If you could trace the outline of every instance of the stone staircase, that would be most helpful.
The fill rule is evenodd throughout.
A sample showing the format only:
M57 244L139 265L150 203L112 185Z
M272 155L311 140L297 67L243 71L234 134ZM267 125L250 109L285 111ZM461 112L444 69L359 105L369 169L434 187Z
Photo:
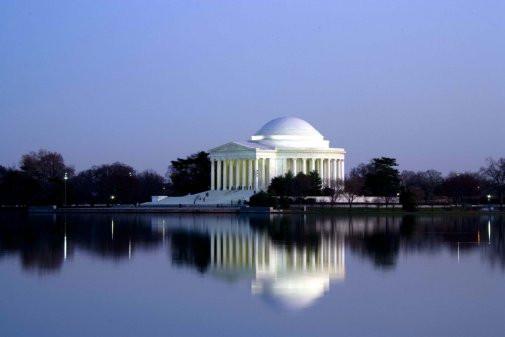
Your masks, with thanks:
M177 197L167 197L154 201L143 203L142 206L172 206L183 205L188 206L223 205L229 206L242 204L244 201L248 201L250 197L254 194L254 190L210 190L204 192Z

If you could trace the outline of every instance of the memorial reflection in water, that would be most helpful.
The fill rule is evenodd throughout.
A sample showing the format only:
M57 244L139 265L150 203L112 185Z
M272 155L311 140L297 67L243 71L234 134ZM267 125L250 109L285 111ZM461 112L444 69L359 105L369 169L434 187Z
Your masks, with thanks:
M221 222L212 224L213 220L202 218L193 218L193 231L202 231L208 235L210 242L209 249L211 274L227 279L234 279L242 277L252 278L251 288L253 293L260 295L268 300L288 308L302 308L309 305L324 294L329 288L331 280L343 280L345 276L345 251L343 238L337 232L319 233L314 245L308 245L294 242L282 244L273 242L267 233L249 226L249 218L237 218L230 219L224 226ZM183 224L184 220L177 222Z

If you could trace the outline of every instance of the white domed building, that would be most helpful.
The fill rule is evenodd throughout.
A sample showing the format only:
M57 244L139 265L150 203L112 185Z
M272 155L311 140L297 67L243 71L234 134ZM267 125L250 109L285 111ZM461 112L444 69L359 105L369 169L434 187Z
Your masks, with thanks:
M248 201L251 195L260 190L267 190L272 178L291 172L295 175L300 172L307 173L316 170L322 179L323 186L330 186L335 180L344 180L344 168L345 150L341 148L331 148L329 143L318 130L305 120L295 117L281 117L268 122L246 141L233 141L209 150L211 165L210 190L195 194L179 197L153 196L152 201L142 204L146 206L181 205L236 205Z
M345 150L341 148L331 148L329 143L320 132L305 120L295 117L282 117L270 121L261 128L247 141L233 141L210 150L211 170L211 190L266 190L272 178L283 175L290 171L295 175L300 172L307 173L316 170L321 177L324 186L328 186L337 179L344 180L344 170Z

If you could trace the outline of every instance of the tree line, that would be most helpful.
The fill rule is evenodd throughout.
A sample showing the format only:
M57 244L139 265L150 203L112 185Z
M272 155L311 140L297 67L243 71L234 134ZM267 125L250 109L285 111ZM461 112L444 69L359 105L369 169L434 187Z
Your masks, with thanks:
M132 166L118 162L95 166L77 173L72 166L66 164L61 154L43 150L22 155L18 167L0 167L0 205L27 205L70 204L109 204L113 203L132 204L148 201L152 195L185 195L204 191L210 189L210 162L208 153L202 151L189 156L171 161L165 177L152 170L137 172ZM319 174L315 171L304 174L299 172L296 176L291 173L273 178L267 192L253 198L250 202L254 203L263 198L281 200L291 197L304 198L308 196L330 196L332 201L345 200L351 207L359 195L380 197L386 205L395 197L400 197L400 201L408 208L414 208L418 203L427 204L452 203L459 205L486 202L503 204L505 193L505 158L494 159L490 158L480 170L475 172L452 172L445 176L436 170L416 171L399 171L396 159L387 157L378 157L357 166L351 170L344 181L338 180L330 181L324 189Z
M210 189L210 161L207 153L202 151L184 158L178 158L170 162L166 175L163 176L152 170L146 170L139 172L129 165L119 162L93 166L77 173L73 166L67 164L61 154L41 149L37 151L23 154L17 167L5 167L0 165L0 205L17 205L21 206L42 205L87 204L91 205L104 204L134 204L149 201L152 195L182 195L204 191Z
M302 197L323 195L330 196L332 202L345 200L351 208L358 196L369 196L378 197L380 202L387 206L394 198L398 198L405 209L414 210L418 204L424 204L431 205L452 203L460 206L475 203L498 203L502 209L505 193L505 158L495 159L489 158L484 166L478 172L452 172L445 176L440 172L435 170L415 171L404 170L400 172L395 158L381 157L371 159L369 163L363 163L352 169L344 181L338 180L330 181L327 187L323 188L320 178L316 171L306 174L300 173L294 176L290 173L273 179L267 191L252 197L251 204L261 206L276 205L280 202L287 203L284 199L288 196Z
M149 170L138 172L129 165L118 162L95 166L77 173L73 167L66 164L61 154L44 150L40 150L36 152L31 152L22 156L18 167L12 167L8 168L0 166L0 204L7 205L63 205L66 199L67 203L90 204L133 203L149 200L151 195L161 194L165 186L165 179L156 172Z

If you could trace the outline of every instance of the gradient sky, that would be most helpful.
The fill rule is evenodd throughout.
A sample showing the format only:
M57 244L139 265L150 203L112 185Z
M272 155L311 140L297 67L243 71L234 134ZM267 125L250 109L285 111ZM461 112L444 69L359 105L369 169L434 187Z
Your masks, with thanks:
M1 0L0 8L0 165L16 165L22 153L41 148L62 152L67 162L79 169L119 160L140 169L152 168L163 174L170 160L232 140L245 140L268 120L291 114L306 119L322 132L335 147L345 147L348 152L347 168L380 155L397 157L402 169L474 170L482 166L486 157L505 156L505 1L412 1L166 1L37 1Z

